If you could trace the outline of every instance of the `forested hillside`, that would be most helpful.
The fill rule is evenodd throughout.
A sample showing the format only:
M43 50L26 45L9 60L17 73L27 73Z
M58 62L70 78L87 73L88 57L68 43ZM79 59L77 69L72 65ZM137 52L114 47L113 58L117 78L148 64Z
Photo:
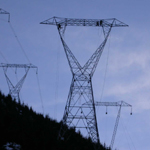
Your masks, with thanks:
M6 143L15 143L19 145L21 150L94 150L93 144L90 139L87 139L83 138L81 134L79 133L74 132L74 129L70 129L67 134L69 135L71 134L70 138L66 141L57 139L59 130L60 128L60 123L56 122L56 121L49 118L48 115L44 117L42 114L39 114L33 111L32 108L20 103L17 103L14 99L13 101L10 95L7 96L3 95L0 91L0 149L6 149L4 145L6 145ZM103 150L108 150L108 148L104 148L101 144L100 149Z

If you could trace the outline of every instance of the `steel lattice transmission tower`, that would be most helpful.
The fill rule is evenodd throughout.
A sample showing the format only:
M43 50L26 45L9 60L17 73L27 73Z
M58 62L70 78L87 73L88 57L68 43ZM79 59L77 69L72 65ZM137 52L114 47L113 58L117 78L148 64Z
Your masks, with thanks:
M131 112L130 115L132 115L132 105L129 104L123 101L118 101L120 102L95 102L95 106L106 106L106 108L109 107L113 107L111 106L115 107L113 106L118 107L119 107L119 108L115 124L113 133L110 145L111 150L113 149L114 141L115 141L115 137L116 135L119 122L121 112L121 108L124 107L130 107L131 108ZM86 103L82 105L84 105L85 106L89 104L87 103ZM107 115L107 110L106 113Z
M17 99L15 100L19 102L20 100L19 93L21 89L27 75L30 68L35 68L37 71L37 67L31 64L7 64L1 63L0 67L2 67L5 75L6 79L9 89L9 93L13 99ZM7 74L7 69L10 68L15 68L13 69L23 68L25 69L25 73L21 79L20 79L16 85L13 85L13 84ZM16 69L15 72L16 74Z
M129 26L114 18L110 19L78 19L64 18L54 17L49 19L42 22L40 23L43 24L52 25L56 25L62 42L67 59L72 73L72 81L71 83L67 101L62 121L61 129L60 130L59 137L67 139L66 134L67 130L66 125L70 128L75 128L76 130L80 130L80 131L85 129L88 135L94 143L99 143L99 135L97 123L97 122L94 99L92 84L92 78L98 63L101 55L110 33L112 27L124 27ZM102 27L104 35L104 39L103 41L90 58L85 64L84 66L81 66L77 59L75 57L72 52L67 45L64 39L64 35L66 27L67 26L81 26ZM84 102L89 104L85 107L83 106Z

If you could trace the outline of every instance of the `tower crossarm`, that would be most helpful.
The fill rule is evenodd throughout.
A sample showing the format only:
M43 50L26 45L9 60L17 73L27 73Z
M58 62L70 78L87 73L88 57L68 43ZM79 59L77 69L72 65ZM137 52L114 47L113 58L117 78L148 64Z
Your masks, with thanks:
M62 36L64 33L67 25L68 26L82 26L86 27L84 26L95 27L102 27L103 29L104 36L106 37L108 31L110 30L107 30L111 27L127 27L128 25L120 21L115 18L105 19L82 19L68 18L54 17L56 16L53 17L42 22L39 23L42 24L51 25L55 25L60 28L61 28L62 32Z
M41 24L54 25L58 26L56 25L65 26L85 26L100 27L108 26L115 27L124 27L128 26L128 25L120 21L115 18L107 19L81 19L69 18L53 17L51 18L46 20L42 22L39 23Z
M30 64L9 64L1 63L0 66L1 67L4 69L4 72L7 72L7 69L10 68L16 68L14 69L20 68L24 68L26 71L31 68L35 68L36 70L36 74L38 71L38 67L34 65Z
M118 106L127 107L131 107L133 106L123 101L118 101L120 102L95 102L95 106L107 106L105 107L110 106Z
M8 22L10 22L10 13L6 11L1 8L0 9L0 14L7 14L8 16Z
M10 13L6 11L1 8L0 9L0 14L10 14Z
M31 64L9 64L1 63L0 67L5 67L9 68L7 67L14 68L36 68L38 67Z

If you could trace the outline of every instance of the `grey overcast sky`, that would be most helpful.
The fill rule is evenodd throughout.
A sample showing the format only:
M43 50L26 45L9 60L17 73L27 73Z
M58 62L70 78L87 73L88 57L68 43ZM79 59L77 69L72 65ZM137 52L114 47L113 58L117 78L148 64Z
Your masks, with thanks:
M41 25L40 22L45 20L54 16L70 18L100 19L115 18L129 25L129 27L121 28L113 28L102 55L93 78L94 97L96 101L125 101L133 106L133 115L130 117L130 108L122 108L121 116L115 141L114 148L121 150L150 150L150 144L149 140L150 132L150 59L150 8L150 4L149 0L104 0L26 0L22 1L16 0L0 0L0 7L10 13L10 23L7 22L8 15L0 15L0 63L9 63L26 64L31 63L38 66L38 75L31 68L20 92L21 101L33 107L34 110L40 113L43 113L42 105L44 109L44 114L49 114L50 117L59 121L62 118L72 77L66 57L57 31L56 26ZM81 64L84 64L100 44L102 36L102 32L101 28L69 27L66 31L65 38L70 48ZM117 108L108 108L108 115L105 115L105 108L97 108L97 116L100 139L102 143L110 144L111 139L117 113ZM0 68L0 88L3 93L8 94L9 90L7 84L2 68ZM16 75L11 68L8 72L9 76L14 84L20 79L25 70L18 69ZM23 49L20 46L17 39L21 42ZM107 73L104 81L106 67L107 65ZM40 85L39 91L38 80Z

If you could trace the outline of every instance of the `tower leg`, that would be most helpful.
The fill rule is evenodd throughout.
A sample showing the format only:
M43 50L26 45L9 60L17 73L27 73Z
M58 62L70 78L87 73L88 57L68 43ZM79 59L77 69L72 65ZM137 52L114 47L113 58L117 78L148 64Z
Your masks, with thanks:
M60 128L59 137L62 139L66 139L68 138L66 134L68 128L73 128L77 131L79 131L86 137L91 138L91 140L95 143L99 143L99 135L97 125L96 115L94 101L93 91L92 86L91 77L88 77L88 79L86 75L79 74L81 75L74 75L71 84L69 93L68 98L65 109L62 121L61 130ZM84 106L83 104L85 103L88 102L88 105Z

